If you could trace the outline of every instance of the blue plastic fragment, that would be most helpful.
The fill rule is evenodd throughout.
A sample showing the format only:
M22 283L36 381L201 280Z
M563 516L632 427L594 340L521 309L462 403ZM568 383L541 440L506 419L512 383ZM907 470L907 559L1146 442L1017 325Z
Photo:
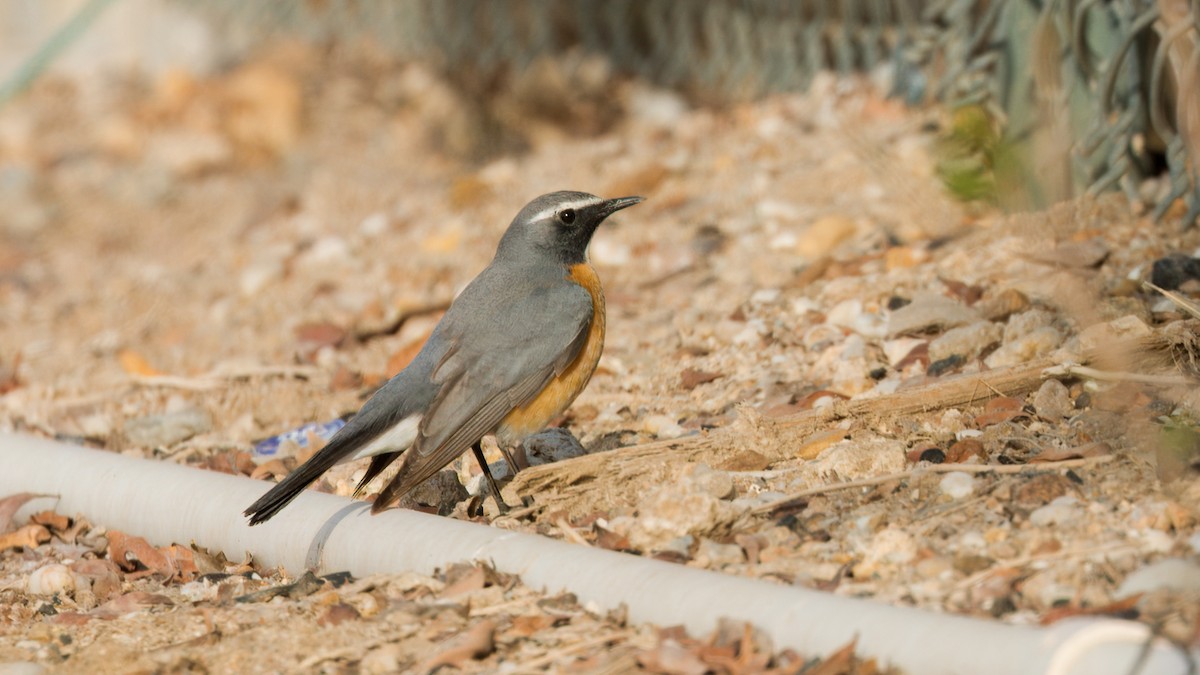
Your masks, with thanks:
M256 443L252 453L257 457L273 457L283 445L290 442L301 448L308 445L310 433L326 441L345 425L345 421L339 418L326 422L312 422Z

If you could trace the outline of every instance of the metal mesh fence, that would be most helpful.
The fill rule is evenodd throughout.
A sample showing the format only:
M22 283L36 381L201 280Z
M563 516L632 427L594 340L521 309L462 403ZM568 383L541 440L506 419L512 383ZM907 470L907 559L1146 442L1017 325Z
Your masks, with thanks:
M1079 193L1121 189L1134 198L1144 198L1143 179L1161 174L1166 178L1154 199L1159 217L1180 198L1188 206L1185 223L1196 222L1200 207L1200 0L648 0L317 0L311 1L175 0L215 21L234 47L247 48L277 34L323 41L370 39L399 57L427 60L453 72L519 69L539 57L579 50L605 56L615 68L708 100L735 100L804 88L818 71L831 70L840 74L887 68L896 93L912 103L934 98L955 107L975 106L1002 130L999 154L1016 164L1013 180L1035 205Z

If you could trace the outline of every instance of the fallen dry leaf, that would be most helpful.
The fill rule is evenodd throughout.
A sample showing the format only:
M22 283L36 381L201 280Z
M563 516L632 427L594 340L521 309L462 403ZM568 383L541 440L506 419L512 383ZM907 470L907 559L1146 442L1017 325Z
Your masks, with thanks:
M192 542L190 548L193 554L193 562L197 565L199 575L219 573L226 573L231 566L232 566L225 556L223 552L212 554L206 549Z
M450 642L447 648L423 664L418 670L426 673L431 672L443 666L456 666L470 659L480 659L486 657L494 651L496 645L494 641L497 624L491 620L483 620L473 626Z
M284 462L280 459L276 458L259 465L251 472L250 478L257 480L265 478L269 476L276 479L281 479L290 473Z
M649 672L667 675L703 675L709 671L708 665L696 654L674 639L668 638L662 640L655 648L639 652L637 656L638 663Z
M929 342L923 342L915 347L894 365L894 369L898 372L902 372L910 366L914 364L919 364L920 368L924 369L928 367L930 363L929 350Z
M718 373L703 371L691 368L686 368L681 372L680 379L682 388L686 390L691 390L700 385L719 379L722 375Z
M1084 616L1106 616L1121 619L1137 620L1138 614L1137 606L1143 595L1142 593L1136 593L1125 598L1095 607L1080 607L1072 606L1056 607L1049 610L1040 618L1041 625L1049 625L1068 618Z
M147 377L155 377L163 375L162 372L152 367L149 363L143 356L132 350L128 349L124 349L119 352L118 357L118 361L123 370L128 374L132 376Z
M94 617L88 614L77 612L59 612L50 620L55 624L69 626L81 626L91 621Z
M764 455L753 450L743 450L728 459L714 467L722 471L760 471L765 469L770 466L771 460Z
M806 675L856 675L862 671L856 667L856 659L855 655L856 639L855 639L821 661L819 665L806 672Z
M596 535L593 544L599 547L610 550L623 551L630 551L634 550L627 536L622 535L599 526L600 525L592 525Z
M342 327L329 323L305 323L295 328L295 334L298 341L304 344L305 348L313 351L325 347L337 347L346 339L348 332Z
M945 461L951 463L961 463L974 456L985 462L987 459L987 453L982 442L973 438L967 438L954 442L947 451L945 455Z
M486 586L486 572L480 567L472 567L470 570L460 576L452 582L447 584L442 591L440 595L444 598L450 598L480 590Z
M975 285L969 285L961 281L945 279L941 279L942 283L945 285L951 296L961 301L966 305L971 306L981 298L984 290L981 286Z
M800 443L799 447L796 451L795 455L801 459L810 460L814 459L818 456L826 449L834 444L843 440L846 436L845 430L833 430L817 432L810 436Z
M107 602L91 611L91 615L104 619L112 619L133 612L159 605L173 605L171 599L164 595L151 593L143 591L132 591Z
M71 565L72 571L89 580L93 594L102 602L109 600L121 591L121 572L112 561L107 559L85 559L77 561Z
M12 518L23 505L34 498L43 497L52 497L52 495L29 493L16 493L0 500L0 533L8 532L12 525Z
M975 418L976 426L980 428L1008 421L1024 414L1023 409L1024 405L1022 400L1014 397L999 397L989 401L985 406L985 411Z
M533 614L531 615L522 615L514 617L510 628L508 634L524 638L529 637L553 626L561 619L544 614Z
M68 517L51 510L47 510L31 515L30 522L43 525L55 532L62 532L67 530L70 524L70 520Z
M145 567L147 572L160 575L168 579L172 578L176 574L177 570L166 554L149 544L144 538L133 536L111 529L107 534L109 544L108 553L110 559L127 572L135 572L138 563Z
M193 550L176 544L160 549L174 569L180 581L185 583L190 581L200 574L199 569L195 561Z
M323 626L336 626L346 621L360 618L360 613L355 608L348 604L339 602L329 607L323 615L317 621L318 625Z
M28 524L15 531L0 536L0 552L13 548L35 549L39 544L49 541L51 537L50 533L44 526L36 524Z

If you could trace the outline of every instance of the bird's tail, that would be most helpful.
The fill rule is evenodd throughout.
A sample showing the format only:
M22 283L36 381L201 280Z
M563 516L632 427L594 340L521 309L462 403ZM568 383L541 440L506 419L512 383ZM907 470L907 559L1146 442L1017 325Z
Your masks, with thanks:
M243 512L250 520L250 525L256 525L270 519L300 494L304 489L341 460L353 447L348 438L339 438L335 436L328 445L273 487Z

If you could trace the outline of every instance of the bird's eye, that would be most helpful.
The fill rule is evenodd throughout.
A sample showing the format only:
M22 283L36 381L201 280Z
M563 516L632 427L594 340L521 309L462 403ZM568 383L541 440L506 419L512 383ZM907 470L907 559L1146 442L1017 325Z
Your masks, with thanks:
M572 209L565 209L559 212L558 217L561 222L566 225L570 225L575 221L576 215L575 211Z

